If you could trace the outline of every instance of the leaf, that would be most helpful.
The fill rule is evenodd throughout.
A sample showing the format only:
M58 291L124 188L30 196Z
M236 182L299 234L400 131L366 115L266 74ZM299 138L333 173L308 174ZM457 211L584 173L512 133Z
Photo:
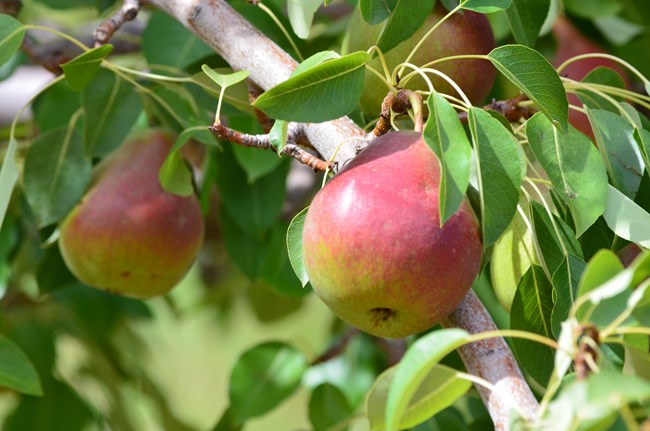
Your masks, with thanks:
M634 138L634 127L621 116L610 112L598 109L590 109L586 107L586 112L592 127L598 148L603 159L613 185L631 199L634 199L642 178L644 167L643 158Z
M48 130L68 125L70 119L77 111L81 106L81 101L80 93L72 90L66 80L62 80L49 88L35 99L32 109L34 113L34 119L39 130L42 133Z
M441 227L457 211L464 199L469 182L469 177L471 153L471 147L462 125L454 108L441 96L437 93L432 93L427 102L429 115L424 128L423 137L426 144L431 148L438 158L440 165L439 206Z
M633 136L642 154L646 171L646 172L650 172L650 132L644 129L638 128L634 129Z
M61 67L68 83L73 90L80 91L87 87L92 81L99 71L102 61L112 52L113 46L109 44L91 49L81 54L74 59L61 65Z
M646 248L650 248L650 214L622 193L610 185L608 188L608 194L606 207L603 215L605 220L612 231L622 238L626 239Z
M229 406L222 414L219 420L215 426L210 431L241 431L244 425L236 423L231 410Z
M560 322L560 327L558 337L558 348L555 353L554 368L556 379L561 380L566 374L573 362L573 359L576 355L576 337L580 328L579 322L574 318Z
M578 296L583 296L601 286L619 274L624 268L617 255L609 250L601 250L590 260L588 265L585 270L580 282L578 292Z
M520 189L525 173L522 161L523 156L517 140L502 124L488 113L478 108L471 108L469 114L469 125L476 153L479 186L482 230L484 247L492 245L507 228L514 216L519 199Z
M551 4L551 0L512 0L510 7L505 11L514 37L517 43L533 48L547 16Z
M180 151L176 150L169 153L159 171L159 180L165 191L180 196L191 196L194 192L192 174Z
M179 69L184 69L202 59L214 54L213 50L183 26L180 22L161 11L152 10L142 35L142 48L147 64L169 66Z
M378 40L377 45L381 50L384 55L402 42L410 38L424 23L427 17L431 12L435 4L435 0L397 0L394 8Z
M530 205L534 231L544 260L544 264L550 275L554 274L563 261L570 255L583 259L583 255L580 245L575 238L574 233L569 226L558 217L554 215L552 220L543 206L535 201L531 201Z
M464 9L470 10L484 14L498 12L509 8L513 0L466 0L462 7Z
M27 154L24 170L24 187L27 199L33 211L39 227L43 227L53 223L57 222L69 212L82 196L91 178L92 172L91 162L83 153L81 138L73 127L64 127L52 130L39 136L32 144Z
M387 19L397 3L397 0L360 0L359 4L363 19L368 23L372 25L377 24Z
M551 316L552 333L559 339L562 322L566 320L569 315L570 310L577 297L580 278L582 275L587 265L582 259L570 254L569 254L554 273L552 279L553 290L555 299Z
M340 55L334 51L321 51L311 56L300 63L292 72L290 76L295 76L308 70L328 60L340 58Z
M436 364L428 372L409 401L399 421L398 430L413 427L423 422L449 406L468 391L473 383L458 377L458 371L443 365ZM386 407L387 398L392 386L396 384L395 376L398 369L395 365L381 374L375 382L366 399L366 415L370 423L370 430L377 431L385 429Z
M85 112L84 135L84 144L85 154L89 157L103 157L119 147L129 133L142 111L142 102L138 93L128 84L110 71L101 70L96 77L83 91L81 95L81 104Z
M578 0L564 0L564 5L571 13L584 18L593 18L601 16L607 16L616 15L622 10L622 4L617 0L591 0L590 2L586 2Z
M506 45L496 48L487 55L496 68L526 94L553 123L563 131L567 130L568 118L568 103L565 90L556 70L539 52L522 45Z
M273 409L291 395L297 388L308 365L305 356L293 346L279 342L264 342L243 353L233 368L230 376L229 389L230 408L237 421L242 422L248 419L259 416Z
M223 89L234 85L245 80L251 73L247 71L239 71L228 74L222 74L204 64L201 67L202 71L213 81L219 85Z
M304 39L308 38L315 13L322 4L322 0L287 0L287 11L290 22L294 32L299 38Z
M356 52L337 59L329 60L301 73L270 89L257 98L253 105L263 111L272 118L288 121L307 122L321 122L338 118L351 112L358 104L361 94L364 78L364 66L370 60L370 55L364 52Z
M269 140L271 144L275 149L278 154L282 152L285 146L287 141L288 127L288 122L280 120L276 120L269 133Z
M310 281L305 267L303 258L302 237L305 220L309 206L298 213L292 220L287 232L286 240L290 263L296 275L300 281L303 287Z
M308 405L310 423L312 424L314 431L346 431L348 427L342 427L350 418L354 412L346 398L344 393L337 387L329 383L324 383L317 386L313 391Z
M534 333L552 339L554 338L551 326L551 315L553 307L552 293L554 289L541 268L536 265L532 265L528 272L522 277L514 297L511 310L511 328ZM532 341L514 338L513 343L518 361L537 383L546 386L554 366L554 351L548 346Z
M43 395L43 392L38 374L34 367L22 350L5 337L0 336L0 385L29 395Z
M624 89L625 84L621 76L614 70L604 66L600 66L590 71L580 82L604 85ZM604 109L616 114L620 113L620 106L612 104L612 100L622 103L622 99L613 96L607 99L587 89L580 89L575 91L581 103L593 109Z
M256 280L259 276L268 248L266 231L259 234L255 234L245 230L236 223L237 222L222 203L219 208L219 221L223 236L223 241L228 255L232 261L245 276L252 281Z
M8 15L4 14L0 14L0 66L6 63L20 47L24 38L25 30L20 22Z
M286 188L286 178L290 164L286 163L279 164L276 169L252 183L248 182L246 173L236 162L231 145L225 144L222 151L216 155L216 179L221 201L235 223L242 230L258 238L264 235L275 223L282 210Z
M562 133L552 126L551 122L538 112L527 122L526 129L531 149L546 172L553 185L556 192L570 208L576 227L578 237L588 229L604 211L607 201L607 174L601 158L590 140L571 126L568 133Z
M15 156L17 145L17 141L12 138L9 141L0 172L0 227L3 226L4 220L14 188L19 176L18 167L15 160Z
M400 362L387 397L385 423L386 431L398 431L400 423L414 394L430 372L444 356L461 346L471 341L471 336L466 331L454 328L434 331L418 339L408 350Z

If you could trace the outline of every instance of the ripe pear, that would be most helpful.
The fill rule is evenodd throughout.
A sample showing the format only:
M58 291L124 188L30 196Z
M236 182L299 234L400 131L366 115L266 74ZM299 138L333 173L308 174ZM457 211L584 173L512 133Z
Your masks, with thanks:
M484 15L466 10L454 14L432 33L409 62L420 67L427 63L444 57L467 54L488 54L495 46L495 40L490 24ZM486 97L495 80L496 70L489 61L477 59L447 61L431 66L450 76L460 87L473 103L478 103ZM386 22L374 25L364 22L358 6L350 20L344 42L343 50L347 52L364 51L376 44ZM393 70L397 65L405 61L412 50L429 29L433 27L448 11L439 3L426 19L424 24L408 39L384 54L389 71ZM366 70L364 87L360 103L361 110L371 119L379 116L382 102L388 92L386 85L374 74ZM443 79L433 75L429 75L437 91L457 96L456 91ZM404 86L413 90L428 90L428 85L419 75ZM379 59L375 58L368 65L383 74L383 70ZM413 71L407 67L406 73Z
M440 228L439 193L440 167L437 157L416 132L392 132L377 139L346 166L315 196L306 216L303 233L303 259L313 289L338 317L368 333L381 337L400 338L426 330L447 317L466 295L479 271L482 249L478 222L468 202L464 201L457 212Z
M117 294L143 299L165 294L184 277L198 253L203 239L204 222L198 201L195 196L182 197L166 192L159 182L158 173L174 141L174 136L160 130L152 129L139 132L129 137L126 142L97 166L90 189L80 202L61 223L59 245L64 260L71 272L81 281L90 286Z
M604 49L581 34L566 17L558 16L553 26L552 31L557 43L557 50L552 63L554 67L558 67L567 60L579 55L593 53L607 53ZM598 67L608 67L620 74L629 89L630 85L629 78L621 65L610 59L597 57L579 60L571 64L562 70L561 74L574 80L579 81L586 77L590 72ZM569 113L569 122L577 129L594 140L594 135L589 121L586 115L570 108ZM568 94L569 103L581 107L582 103L575 94Z

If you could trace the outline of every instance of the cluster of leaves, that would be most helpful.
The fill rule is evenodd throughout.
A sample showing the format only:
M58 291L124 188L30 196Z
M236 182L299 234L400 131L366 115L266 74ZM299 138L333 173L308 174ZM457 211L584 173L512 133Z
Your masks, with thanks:
M511 124L502 115L458 102L434 91L426 92L429 116L422 135L439 158L443 172L440 199L441 221L449 219L467 194L480 218L485 250L484 271L475 288L512 342L519 363L542 400L542 421L533 429L622 429L648 417L650 365L648 334L650 260L646 254L625 270L614 253L630 242L650 246L650 122L640 109L650 107L650 98L625 90L614 71L601 69L587 77L578 92L592 126L596 145L568 124L567 90L576 84L561 76L535 48L547 14L559 2L548 0L446 0L445 7L493 14L495 22L507 22L498 38L506 43L484 56L540 111L526 122ZM111 418L104 418L53 372L57 332L81 339L97 357L95 373L106 371L103 384L115 391L116 382L138 378L144 373L124 366L115 356L111 335L133 319L151 317L145 304L90 291L69 275L53 242L57 222L80 200L91 179L93 164L119 146L131 129L155 124L176 130L180 136L160 176L167 189L180 194L194 193L194 185L178 151L191 137L204 145L206 155L197 167L203 173L196 186L207 217L218 215L220 235L215 241L222 244L239 271L282 294L299 298L309 292L300 249L301 211L290 226L288 221L305 203L284 212L289 163L273 154L217 142L204 128L214 114L216 97L226 97L220 115L233 128L248 133L261 133L239 76L227 75L227 65L171 17L152 11L142 35L142 55L129 68L113 60L111 45L82 51L33 102L35 135L12 124L0 176L2 283L5 289L0 344L0 384L25 394L5 425L6 429L54 429L56 422L49 417L33 418L34 409L71 413L67 429L81 429L90 419L99 424L122 417L118 399ZM313 366L305 353L292 344L270 340L243 353L230 373L229 404L215 430L240 430L246 422L273 410L302 384L310 388L309 417L314 430L346 429L364 403L371 429L481 429L490 421L470 384L477 379L464 373L454 350L483 337L460 330L435 330L414 340L399 365L387 369L383 350L372 338L358 335L339 358ZM258 8L237 1L232 5L289 52L311 54L288 80L261 95L254 104L275 120L281 136L287 122L321 122L349 114L354 118L364 81L364 70L374 53L356 52L341 57L331 50L340 34L315 13L321 1L287 2L287 19L280 11L281 1L265 5L303 40L290 43L274 21ZM599 7L583 7L582 2L564 0L566 11L590 20L635 68L641 87L650 88L647 57L638 55L648 38L632 24L647 7L642 1L599 1ZM491 251L517 217L531 230L536 258L519 281L508 317L487 284ZM359 1L366 22L386 25L376 45L385 53L413 34L436 1ZM17 52L28 30L38 29L4 15L0 17L0 62L7 77L24 61ZM584 358L584 345L592 345L591 377L577 380L571 364ZM144 380L153 399L163 404L152 381ZM51 7L65 8L79 5L50 0L42 2ZM514 411L512 427L531 429ZM164 419L178 429L185 429L171 414ZM467 112L467 128L458 119L458 109ZM586 328L595 328L598 340L586 335ZM219 201L216 207L211 199L216 188ZM219 94L213 80L228 90ZM150 72L139 72L143 61ZM97 324L98 311L106 319Z

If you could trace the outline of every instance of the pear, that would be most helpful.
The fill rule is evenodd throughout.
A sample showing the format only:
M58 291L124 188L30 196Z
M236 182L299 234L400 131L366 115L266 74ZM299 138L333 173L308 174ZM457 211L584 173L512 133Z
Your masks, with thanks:
M440 228L439 193L440 169L437 157L416 132L392 132L377 139L339 172L314 198L305 218L303 234L303 261L313 289L338 317L368 333L381 337L400 338L426 330L447 317L465 297L479 271L482 254L482 248L478 222L468 202L464 201L456 213Z
M409 62L419 66L444 57L468 54L487 54L496 47L494 37L490 24L484 15L474 12L464 10L453 15L436 29L425 41ZM464 59L444 62L432 66L451 77L460 87L474 104L478 103L488 95L496 76L496 70L489 61L477 59ZM343 50L347 52L364 51L376 44L386 22L374 25L364 22L358 6L350 20L344 42ZM388 52L384 54L389 71L406 60L411 51L430 28L434 26L447 12L442 5L438 4L419 29L409 38ZM366 71L364 87L360 103L361 110L371 119L379 116L382 101L389 91L386 85L372 72ZM455 90L445 81L437 76L429 75L437 91L458 96ZM419 75L404 86L413 90L428 90L428 85ZM383 74L380 60L376 57L368 64ZM411 73L412 69L406 68L404 73Z
M157 129L148 129L132 135L116 150L97 166L90 189L80 202L60 224L59 246L66 265L79 280L90 286L117 294L143 299L165 294L184 277L198 253L203 240L204 224L200 207L196 196L182 197L166 192L159 183L158 172L175 140L173 135Z

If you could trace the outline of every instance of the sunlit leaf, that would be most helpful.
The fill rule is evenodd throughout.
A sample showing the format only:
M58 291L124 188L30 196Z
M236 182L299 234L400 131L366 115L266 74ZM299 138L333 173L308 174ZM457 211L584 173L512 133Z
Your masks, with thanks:
M538 106L541 112L545 115L561 130L567 130L568 112L568 103L563 85L555 69L539 52L522 45L505 45L492 50L488 56L496 68L510 80Z
M287 121L308 122L321 122L338 118L351 112L358 104L364 80L364 66L370 60L370 55L364 52L358 52L324 62L292 77L262 94L253 104L273 118Z
M438 158L440 165L439 205L440 219L441 226L455 213L460 206L465 196L469 182L471 147L461 123L455 110L444 98L437 93L433 93L428 99L427 104L429 115L423 131L423 137L425 142L434 152Z
M410 401L431 370L435 367L442 358L455 349L471 341L471 337L466 331L458 329L442 329L430 333L417 340L408 350L400 362L387 397L385 423L386 431L399 431L403 416L407 409Z
M412 36L423 24L435 5L435 0L397 0L390 16L378 40L377 45L384 54L398 45L398 44Z
M504 10L509 8L513 0L467 0L463 5L463 9L472 10L483 14L492 13Z
M385 20L390 14L397 3L397 0L360 0L359 4L363 19L368 23L372 25L377 24Z
M603 212L607 203L607 173L602 160L592 143L587 137L570 126L568 133L562 133L552 126L551 122L540 113L536 113L527 123L526 128L531 148L553 184L555 190L562 199L569 207L575 223L578 237L583 234L596 220Z
M222 88L226 88L234 85L246 79L250 74L248 71L239 71L228 74L222 74L204 64L201 68L205 74Z
M607 204L603 215L609 227L620 237L626 239L646 248L650 248L650 214L622 193L612 186L608 186Z
M292 221L287 232L287 247L292 268L300 281L303 287L310 281L305 268L303 257L302 238L304 223L308 209L308 207L297 214Z
M287 13L292 27L295 34L302 39L306 39L308 38L315 13L322 4L322 0L287 0Z
M0 172L0 226L2 226L12 194L14 188L19 176L18 167L15 160L15 154L17 146L17 141L14 139L10 139L5 153L4 158Z
M523 154L515 137L497 120L488 113L479 108L471 108L469 115L470 130L475 147L478 172L481 213L481 221L483 233L483 243L485 247L494 243L507 228L514 216L519 199L521 185L525 173L522 168L522 162Z
M194 192L194 190L191 172L180 151L171 151L165 160L159 172L159 180L164 189L168 192L180 196L191 196Z

